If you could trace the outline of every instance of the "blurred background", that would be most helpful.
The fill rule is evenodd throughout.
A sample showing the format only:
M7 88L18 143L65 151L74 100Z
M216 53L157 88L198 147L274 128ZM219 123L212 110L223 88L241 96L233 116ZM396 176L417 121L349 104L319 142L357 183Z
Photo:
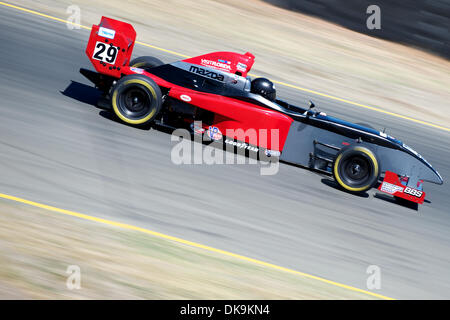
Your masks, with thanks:
M358 32L409 45L427 50L446 57L450 57L450 34L449 30L450 8L450 1L446 0L380 0L376 1L358 0L264 0L267 2L288 9L316 16ZM382 29L368 30L365 25L366 19L361 14L371 5L378 5L382 11Z

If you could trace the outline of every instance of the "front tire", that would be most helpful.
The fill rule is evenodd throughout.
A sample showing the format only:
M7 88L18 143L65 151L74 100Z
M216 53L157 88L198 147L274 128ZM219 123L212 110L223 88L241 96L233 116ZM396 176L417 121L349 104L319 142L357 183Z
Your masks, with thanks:
M354 193L361 193L366 191L373 187L378 181L380 173L380 166L376 156L369 148L358 145L344 148L339 151L333 164L333 175L337 183L345 190Z
M162 101L162 95L159 87L151 78L141 75L128 75L120 79L114 87L111 94L111 103L115 114L119 119L128 124L135 125L143 125L149 123L157 116L161 109Z

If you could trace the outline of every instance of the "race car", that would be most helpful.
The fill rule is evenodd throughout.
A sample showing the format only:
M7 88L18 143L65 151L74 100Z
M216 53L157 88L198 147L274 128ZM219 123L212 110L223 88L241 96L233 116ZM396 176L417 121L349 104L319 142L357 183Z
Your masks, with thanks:
M155 123L176 128L185 126L197 134L207 134L211 139L256 152L264 151L265 155L275 157L284 162L329 174L343 190L353 193L362 193L374 187L400 200L420 204L424 203L423 181L442 184L443 180L439 173L418 153L396 138L365 125L351 123L329 116L322 112L315 111L313 103L307 108L292 105L276 97L276 91L272 82L264 78L251 79L248 74L254 63L255 57L252 53L215 52L166 64L156 58L147 56L131 59L136 33L130 24L103 16L99 25L93 25L86 50L87 55L96 71L81 68L80 72L92 82L102 93L100 104L111 109L117 118L130 125L140 126Z

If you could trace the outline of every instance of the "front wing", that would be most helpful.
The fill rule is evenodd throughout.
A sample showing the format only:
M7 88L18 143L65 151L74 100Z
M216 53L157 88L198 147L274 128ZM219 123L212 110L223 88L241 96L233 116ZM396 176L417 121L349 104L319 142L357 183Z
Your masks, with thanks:
M400 198L420 204L423 204L426 195L424 191L413 188L402 184L400 179L396 173L390 171L386 171L385 176L383 181L378 188L380 191L394 196Z

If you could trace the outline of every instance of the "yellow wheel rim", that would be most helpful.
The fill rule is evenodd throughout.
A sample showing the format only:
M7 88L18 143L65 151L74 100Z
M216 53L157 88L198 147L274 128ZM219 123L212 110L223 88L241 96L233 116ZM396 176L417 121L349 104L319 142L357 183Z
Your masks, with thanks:
M125 116L127 115L122 114L119 109L117 103L117 90L114 90L114 92L112 98L112 103L113 109L115 113L120 119L126 123L138 125L136 124L142 124L148 121L153 117L156 112L156 109L153 109L149 114L144 117L140 119L130 119ZM124 85L130 84L134 84L133 83L142 85L147 88L153 97L153 99L157 99L157 96L155 91L153 87L146 82L142 80L138 79L131 79L124 82Z
M361 187L356 187L358 188L351 187L344 183L342 179L339 175L339 169L338 171L339 164L342 158L342 154L340 154L337 158L334 164L334 175L338 183L345 189L349 191L356 192L362 191L367 189L371 187L369 184ZM374 168L374 175L378 177L378 172L379 168L378 163L374 155L369 149L362 147L356 147L353 149L361 152L367 155L372 161Z

